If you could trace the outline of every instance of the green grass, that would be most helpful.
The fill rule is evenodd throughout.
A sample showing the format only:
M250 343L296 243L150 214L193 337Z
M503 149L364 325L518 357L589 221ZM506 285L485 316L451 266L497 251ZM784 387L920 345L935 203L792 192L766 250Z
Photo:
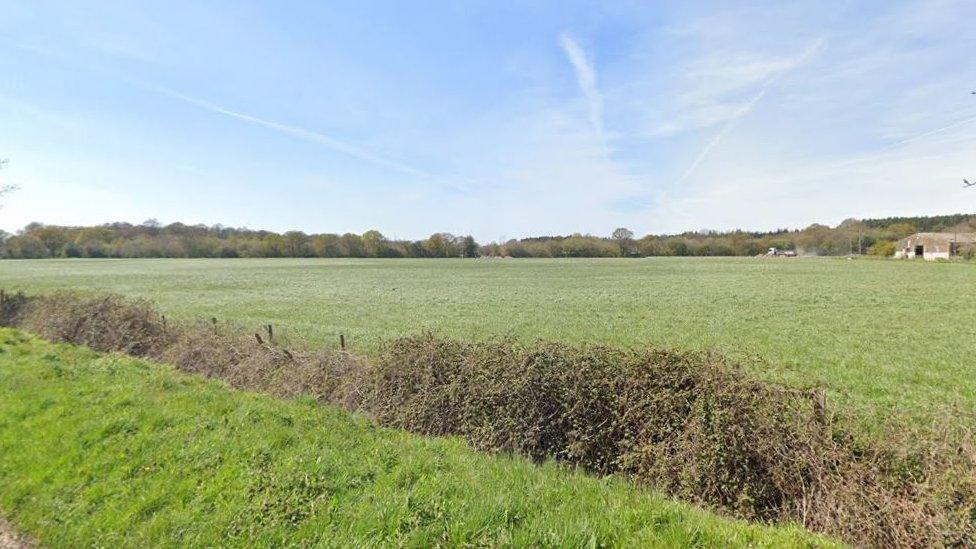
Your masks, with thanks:
M861 416L888 421L893 415L926 421L943 417L976 426L976 264L884 261L655 258L636 260L85 260L0 261L0 286L38 291L65 288L115 292L152 298L169 314L185 318L214 316L253 325L274 322L288 340L317 346L337 345L339 333L344 333L355 351L372 354L384 340L426 329L465 339L506 335L630 346L654 344L683 348L718 349L744 359L760 377L801 386L827 386L830 400Z
M680 546L809 545L826 543L796 527L765 527L724 519L636 488L619 479L597 479L550 464L537 466L518 458L478 454L456 439L430 439L375 427L368 421L308 400L288 401L236 391L219 382L181 374L169 367L116 355L99 355L87 349L47 343L8 329L0 329L0 513L28 534L50 546L256 546L309 545L338 546L466 544L536 546Z

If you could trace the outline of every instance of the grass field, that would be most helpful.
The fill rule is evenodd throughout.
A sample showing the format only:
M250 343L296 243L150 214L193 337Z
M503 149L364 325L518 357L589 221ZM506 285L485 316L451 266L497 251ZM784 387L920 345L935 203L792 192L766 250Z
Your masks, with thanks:
M44 545L57 546L346 546L516 545L521 546L812 546L826 543L796 527L764 527L720 518L613 479L596 479L548 463L539 468L526 460L475 453L459 440L426 438L376 427L364 419L310 401L287 401L232 390L221 383L178 373L169 367L115 355L100 355L86 349L47 343L8 329L0 329L0 468L0 513Z
M343 332L355 351L372 354L384 340L429 329L444 335L468 339L506 335L630 346L651 345L722 350L742 359L762 377L794 384L827 386L831 400L862 415L879 418L903 416L924 420L943 417L976 426L976 264L824 259L783 260L658 258L635 260L57 260L0 262L0 286L38 292L62 288L115 292L152 298L169 314L185 318L214 316L254 325L273 322L290 342L334 346Z

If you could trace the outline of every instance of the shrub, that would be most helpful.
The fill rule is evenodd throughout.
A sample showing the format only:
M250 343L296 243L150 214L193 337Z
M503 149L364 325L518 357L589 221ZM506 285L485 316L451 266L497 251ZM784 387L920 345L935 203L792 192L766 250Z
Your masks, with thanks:
M715 355L661 350L629 350L544 343L523 346L511 341L469 344L426 336L395 341L364 377L360 406L382 424L430 435L460 435L482 450L515 452L540 460L553 458L601 474L621 473L686 499L718 507L739 517L770 521L798 521L813 529L865 545L922 545L944 543L943 531L971 537L973 525L931 505L936 496L930 486L947 465L930 464L915 476L896 480L894 472L912 460L856 439L838 427L826 409L822 393L794 391L753 380ZM960 492L960 509L973 509L973 482Z
M960 257L966 260L971 260L976 259L976 245L972 244L961 244L958 251Z
M86 345L98 350L120 351L136 356L157 356L175 338L176 332L167 329L165 321L150 302L142 300L129 300L115 295L97 296L85 296L72 293L60 292L31 299L19 316L18 323L26 329L51 340Z
M21 324L23 313L27 306L29 299L23 292L9 293L0 289L0 326L16 326Z
M876 242L871 248L870 246L868 253L871 255L883 257L893 257L897 249L897 243L889 241Z

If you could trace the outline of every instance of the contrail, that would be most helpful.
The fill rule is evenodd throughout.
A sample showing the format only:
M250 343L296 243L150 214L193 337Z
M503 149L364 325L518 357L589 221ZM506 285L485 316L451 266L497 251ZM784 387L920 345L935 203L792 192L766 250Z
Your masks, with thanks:
M680 183L686 180L702 162L706 159L710 152L735 126L741 118L750 112L759 101L763 98L772 82L770 80L749 102L736 112L735 116L718 132L712 138L703 148L689 167L678 181Z
M976 122L976 115L968 118L961 120L939 128L927 131L917 135L907 138L888 146L886 149L894 148L903 145L916 141L920 139L952 129L964 125L974 122Z
M707 157L713 148L719 144L734 128L740 119L749 113L765 95L770 87L779 80L788 72L800 66L822 50L826 42L822 37L808 47L800 57L789 67L768 79L757 94L732 117L715 135L705 146L689 167L679 179L678 183L685 181Z
M603 135L603 98L597 87L597 75L595 66L588 58L581 46L568 34L564 33L560 36L560 44L575 72L578 85L588 104L589 118L591 123L598 134Z
M369 151L326 135L303 128L257 117L225 108L213 103L162 87L153 87L156 92L203 109L267 128L311 142L320 144L343 154L395 170L410 175L428 178L434 178L433 174L378 155Z
M382 156L357 146L311 130L297 126L285 124L270 120L231 110L205 100L187 95L174 90L133 78L115 71L97 67L74 65L88 71L108 76L134 86L173 98L206 110L278 131L304 140L323 145L340 153L406 174L438 181L451 188L459 190L466 190L464 183L471 184L476 181L466 177L455 175L447 176L435 174ZM27 45L12 44L21 49L26 49L67 63L66 58L53 52Z
M941 127L921 133L886 146L869 155L840 162L835 165L836 168L851 166L873 161L876 161L884 155L900 147L937 134L971 123L976 122L976 116L972 116Z

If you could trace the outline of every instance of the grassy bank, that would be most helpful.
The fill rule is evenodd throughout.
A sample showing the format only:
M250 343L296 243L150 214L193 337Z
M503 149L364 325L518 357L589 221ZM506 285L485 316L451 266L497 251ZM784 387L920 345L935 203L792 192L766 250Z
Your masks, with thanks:
M478 454L456 439L425 438L375 427L367 421L307 400L287 401L232 390L222 383L193 377L144 361L39 341L7 328L0 330L0 466L0 513L43 543L62 546L254 545L315 544L338 546L379 544L648 545L805 545L825 542L796 528L770 528L725 520L613 479L595 479L548 464L538 467L522 459Z
M371 355L383 342L429 328L446 337L474 341L508 333L524 340L541 339L625 346L661 345L673 348L719 349L744 358L757 376L798 386L826 386L829 400L869 418L868 426L902 415L924 421L943 418L976 427L976 371L970 357L976 356L976 339L967 326L976 325L976 269L975 265L879 261L656 258L641 260L89 260L0 261L0 282L5 288L44 291L60 288L115 292L154 299L166 313L177 317L233 319L253 327L270 322L279 327L279 338L318 347L337 344L342 332L354 351Z

